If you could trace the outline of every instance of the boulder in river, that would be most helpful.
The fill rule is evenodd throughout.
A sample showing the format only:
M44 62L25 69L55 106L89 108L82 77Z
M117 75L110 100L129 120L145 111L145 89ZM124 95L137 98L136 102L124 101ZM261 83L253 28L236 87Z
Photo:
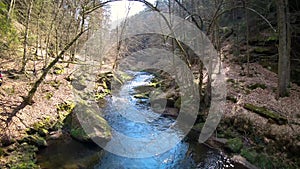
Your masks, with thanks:
M111 132L110 127L105 119L101 117L101 113L92 108L93 107L83 103L78 103L80 104L77 104L72 113L66 118L65 122L65 126L69 131L71 136L75 139L82 142L88 142L99 141L108 142L111 138Z

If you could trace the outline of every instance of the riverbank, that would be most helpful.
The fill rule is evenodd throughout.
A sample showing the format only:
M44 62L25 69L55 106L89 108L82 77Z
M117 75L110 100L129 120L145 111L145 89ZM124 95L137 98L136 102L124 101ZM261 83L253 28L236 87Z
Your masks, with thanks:
M294 84L291 85L291 93L289 97L276 99L277 75L257 64L250 64L250 76L246 76L246 66L230 62L230 57L226 59L224 64L227 77L227 102L224 116L214 136L207 144L218 148L235 157L239 155L243 156L246 160L260 168L295 168L299 167L299 151L300 144L299 131L300 113L299 109L300 105L300 87ZM36 154L38 150L48 145L47 140L52 139L57 139L63 134L61 128L63 126L64 120L74 107L73 103L71 83L68 78L73 69L70 68L62 68L67 65L62 64L54 69L38 92L34 99L34 104L20 111L17 115L13 117L9 124L5 123L10 117L8 113L12 111L15 106L23 100L20 96L24 96L30 87L30 80L35 76L19 74L11 67L11 63L4 67L4 83L1 87L0 91L1 103L1 126L7 126L1 128L0 168L39 168L36 164ZM172 109L168 109L165 113L165 115L176 117L180 108L178 92L169 94L174 98L168 103ZM207 114L204 110L199 116L193 130L199 132L205 121ZM99 98L103 97L100 92L105 92L103 85L103 81L100 81L103 86L99 85ZM165 90L173 85L168 81L164 81ZM158 88L157 82L153 81L151 88Z

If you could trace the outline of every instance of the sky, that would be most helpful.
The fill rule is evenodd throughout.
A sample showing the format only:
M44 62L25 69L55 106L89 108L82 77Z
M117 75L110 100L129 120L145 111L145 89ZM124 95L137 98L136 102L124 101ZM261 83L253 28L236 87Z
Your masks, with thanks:
M114 21L120 20L125 18L128 11L128 7L130 7L129 15L127 16L131 16L135 14L136 14L141 11L145 8L145 5L143 3L139 2L135 2L131 1L131 2L124 0L122 1L118 1L110 3L111 11L111 20ZM156 0L148 0L148 2L152 3L153 5Z

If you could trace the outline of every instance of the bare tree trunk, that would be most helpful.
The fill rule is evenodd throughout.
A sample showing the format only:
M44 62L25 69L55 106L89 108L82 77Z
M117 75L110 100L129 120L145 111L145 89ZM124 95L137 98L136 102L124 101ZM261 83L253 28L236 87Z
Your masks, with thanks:
M33 6L33 1L35 0L30 0L30 2L27 9L27 13L25 26L25 30L23 46L23 51L22 66L20 72L25 72L25 70L27 62L27 51L28 45L29 29L29 25L31 17L32 8Z
M15 2L15 0L11 0L10 2L10 6L8 11L7 18L9 21L11 19L11 15L14 8Z
M288 0L277 0L277 17L278 21L279 39L279 45L278 50L279 54L278 73L278 97L283 97L288 96L289 92L288 89L290 81L290 59L291 43L290 22L289 17L289 13Z
M246 44L247 60L247 76L250 76L250 58L249 43L249 12L245 7L246 17ZM245 4L246 6L246 1Z

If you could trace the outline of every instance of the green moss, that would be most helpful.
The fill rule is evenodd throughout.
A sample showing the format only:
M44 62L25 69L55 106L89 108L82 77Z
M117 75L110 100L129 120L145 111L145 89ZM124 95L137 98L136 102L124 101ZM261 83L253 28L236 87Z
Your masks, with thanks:
M86 134L83 128L72 128L70 132L71 136L76 139L80 141L87 142L91 141L90 140L89 136Z
M56 64L53 69L54 70L53 73L57 75L63 74L64 72L64 66L60 64Z
M201 131L205 123L198 123L193 126L193 130L200 131Z
M50 81L49 84L56 89L60 89L59 88L61 84L61 82L56 80L52 80L54 81Z
M62 103L61 103L57 105L56 104L58 115L58 119L55 124L50 128L54 130L58 130L60 129L64 126L64 122L68 115L72 112L76 105L75 106L75 102L70 101L66 101Z
M0 157L5 154L5 150L4 152L3 148L0 147Z
M160 83L158 82L152 82L148 85L151 87L158 88L160 85Z
M15 93L15 87L13 86L11 87L3 87L3 89L6 93L7 94L10 96L13 96Z
M257 53L264 53L269 52L269 49L268 48L260 47L256 47L255 49L254 47L254 52Z
M36 162L31 161L29 162L24 162L18 163L12 166L11 169L39 169L40 167L39 166L34 163Z
M61 103L57 105L57 111L62 112L64 112L71 113L75 106L75 103L71 101L68 101Z
M38 134L43 137L44 137L49 133L47 129L43 128L39 128L38 130Z
M8 168L15 169L36 169L40 168L36 163L36 153L38 150L37 146L31 145L25 142L19 145L13 145L13 148L12 146L13 151L11 152L7 158L7 164Z
M156 88L154 86L148 85L144 85L140 86L134 87L134 90L138 93L144 93L148 92L149 94L149 92L154 90Z
M34 145L38 147L46 147L48 145L45 139L36 134L34 135L30 135L26 136L18 142L23 143L27 143L31 145Z
M242 149L241 151L241 155L247 159L250 163L254 164L256 161L258 155L256 151L248 149Z
M44 137L49 133L48 130L52 128L54 123L49 116L47 116L43 118L44 119L31 125L31 127L27 128L26 131L27 134L32 135L37 133L41 136Z
M241 139L239 138L232 138L234 139L229 139L226 144L225 147L229 149L231 152L236 153L240 152L241 148L242 150L243 144L243 143Z
M287 119L284 117L264 107L260 107L250 104L246 103L244 106L245 109L252 111L262 116L263 117L274 120L277 124L285 124L287 123Z
M45 94L47 95L45 96L47 100L48 98L48 100L51 99L53 97L53 93L49 92Z
M257 158L255 159L257 160L255 164L257 164L258 167L268 169L273 169L274 167L272 162L270 158L265 154L259 154Z
M146 93L141 93L133 95L134 98L141 99L148 99L149 97L149 92L144 92Z
M274 35L268 37L267 40L268 41L278 41L278 37L275 33Z
M71 114L67 117L65 121L65 125L69 130L72 137L80 141L86 142L90 142L92 138L99 138L105 140L109 140L111 137L110 127L105 119L104 119L100 116L98 112L95 112L95 110L84 102L80 103L78 103ZM91 129L87 131L84 129L86 129L89 128ZM93 125L92 128L88 126ZM82 126L88 127L86 128L83 128Z
M233 129L229 127L224 131L224 134L225 138L230 138L237 137L237 134L233 132Z
M181 107L181 97L180 97L175 101L174 106L174 107L180 109Z
M130 79L134 78L127 73L120 71L118 71L118 77L114 76L114 78L122 82L123 83L125 81L132 80Z
M235 80L233 79L227 79L227 82L234 83L235 83Z
M256 83L256 84L249 85L246 87L252 90L259 88L264 89L268 88L267 87L265 84Z
M237 103L237 99L233 96L226 96L226 100L228 100L234 103Z

